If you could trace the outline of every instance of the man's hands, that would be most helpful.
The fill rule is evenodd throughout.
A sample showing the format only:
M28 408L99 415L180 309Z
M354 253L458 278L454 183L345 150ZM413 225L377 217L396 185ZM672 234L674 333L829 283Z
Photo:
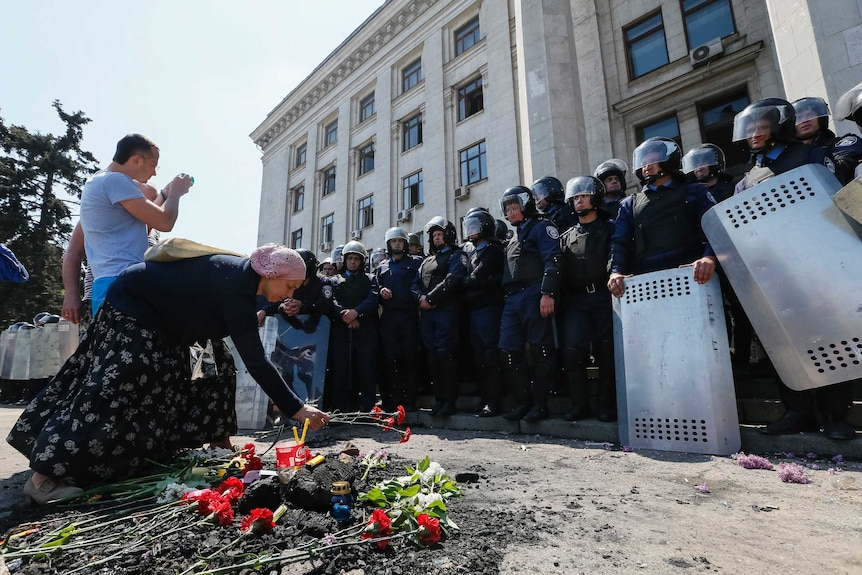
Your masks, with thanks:
M341 312L341 318L344 323L351 329L356 329L359 327L358 314L354 309L349 309Z
M427 297L425 295L421 295L419 299L419 306L420 310L430 310L435 308L437 306L435 306L431 304L427 301Z
M618 298L622 296L625 290L624 278L629 277L619 273L612 273L609 278L607 286L612 295Z
M710 280L717 266L717 261L715 257L710 256L706 256L697 260L691 264L694 268L693 273L695 281L700 284L705 284Z
M387 287L381 288L379 293L381 298L387 300L391 299L393 294L392 293L391 289Z
M280 306L281 311L286 315L291 316L297 315L299 313L301 306L301 301L291 298L284 301Z
M186 174L181 174L174 177L162 191L167 201L168 200L175 197L178 198L188 193L192 184L192 177Z
M546 318L551 317L554 313L555 305L555 301L553 297L548 295L542 295L540 301L540 313L542 318Z

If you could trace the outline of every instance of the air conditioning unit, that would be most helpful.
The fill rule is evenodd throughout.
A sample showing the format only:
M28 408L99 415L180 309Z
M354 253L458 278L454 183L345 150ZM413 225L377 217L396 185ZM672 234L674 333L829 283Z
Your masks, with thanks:
M352 240L359 240L362 236L362 231L360 230L355 230L351 231L350 236Z
M322 242L320 245L320 251L325 252L330 252L332 248L332 242Z
M397 221L400 222L409 221L411 218L412 210L408 208L409 209L400 210L397 214Z
M690 51L690 60L692 65L695 66L703 65L715 57L723 53L723 47L720 36L702 45L695 48Z
M461 187L455 189L454 194L455 199L462 200L468 197L470 192L470 188L465 186Z

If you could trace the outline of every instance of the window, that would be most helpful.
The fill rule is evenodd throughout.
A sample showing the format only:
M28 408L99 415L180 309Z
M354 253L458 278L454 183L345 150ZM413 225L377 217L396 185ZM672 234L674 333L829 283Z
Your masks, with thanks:
M323 171L323 180L322 195L325 196L334 192L336 185L336 170L335 166L331 166Z
M375 113L375 95L373 91L372 93L361 100L359 106L359 124L372 117Z
M674 115L646 125L639 127L637 131L638 142L642 142L651 137L662 137L671 138L681 146L681 139L677 117Z
M461 185L466 186L487 178L486 156L485 149L485 142L483 141L459 152L460 158Z
M406 151L422 143L422 114L420 113L407 120L403 124L403 151Z
M359 149L359 176L374 170L374 165L375 145L372 141Z
M466 85L458 89L458 120L460 121L477 113L483 109L483 98L482 79L481 76Z
M302 248L302 238L303 232L301 228L291 233L291 242L290 247L293 249L298 249Z
M337 120L325 126L324 133L324 147L327 147L336 143L337 141Z
M681 0L689 49L690 50L705 44L717 37L729 36L735 32L735 28L729 0Z
M421 59L418 59L402 69L402 92L405 92L417 84L422 78Z
M299 167L305 165L306 161L307 143L303 143L296 147L294 167Z
M321 242L333 242L334 214L329 214L321 219Z
M636 78L669 63L667 52L662 16L660 12L629 28L624 30L629 68L630 79Z
M702 141L712 143L720 147L724 153L728 172L735 175L741 173L748 160L748 154L732 142L732 129L734 116L747 106L750 102L747 92L743 90L725 97L717 101L712 101L703 105L699 105L699 117L702 133Z
M295 213L301 211L304 207L304 198L305 188L303 184L293 189L292 193L293 199L293 212Z
M478 42L480 38L479 18L477 17L455 31L455 56L460 55Z
M373 224L373 196L369 196L357 201L357 229L361 229Z
M424 203L423 182L422 172L420 171L403 178L403 202L404 210Z

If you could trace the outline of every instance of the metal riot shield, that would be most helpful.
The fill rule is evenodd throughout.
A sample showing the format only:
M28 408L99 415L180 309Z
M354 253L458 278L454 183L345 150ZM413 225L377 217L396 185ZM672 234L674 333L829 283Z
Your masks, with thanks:
M3 368L5 361L6 350L8 346L8 337L9 331L5 330L0 333L0 378L2 380Z
M621 298L613 298L615 355L620 444L638 448L725 455L738 452L741 444L737 410L721 291L717 275L704 285L695 283L691 266L642 274L625 279L626 290Z
M859 265L862 254L862 242L851 224L836 207L832 198L841 185L823 165L808 165L779 175L730 198L713 208L703 216L702 227L763 346L782 380L791 389L804 390L862 378L862 270Z
M14 353L12 357L10 379L22 381L30 378L29 372L30 370L30 351L31 329L19 329L16 334Z
M43 379L47 377L46 368L46 351L48 340L47 333L44 327L38 327L30 331L30 350L29 379Z
M259 430L265 428L269 398L252 377L229 336L225 341L233 357L236 369L236 395L235 404L238 428L243 429L250 429ZM259 331L265 354L268 358L274 350L277 338L277 320L273 317L267 317L263 326Z
M11 380L12 364L15 352L15 347L17 336L17 331L13 331L10 329L4 331L5 338L4 353L4 358L0 372L0 379L5 380Z

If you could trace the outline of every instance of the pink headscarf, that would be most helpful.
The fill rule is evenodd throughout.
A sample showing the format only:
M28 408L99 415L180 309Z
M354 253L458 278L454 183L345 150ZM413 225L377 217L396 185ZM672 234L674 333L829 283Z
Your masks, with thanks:
M261 277L293 280L306 278L306 266L298 252L285 246L269 243L256 248L251 254L250 259L252 267Z

